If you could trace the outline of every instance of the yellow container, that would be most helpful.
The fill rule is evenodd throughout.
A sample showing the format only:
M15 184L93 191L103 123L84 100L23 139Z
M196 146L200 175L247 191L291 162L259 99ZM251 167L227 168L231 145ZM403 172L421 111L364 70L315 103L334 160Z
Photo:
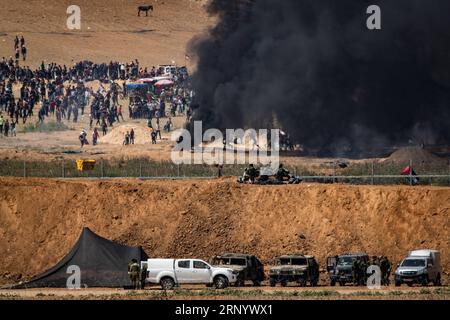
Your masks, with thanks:
M80 171L87 171L92 170L96 167L95 166L96 161L94 160L77 160L76 162L77 166L77 170Z

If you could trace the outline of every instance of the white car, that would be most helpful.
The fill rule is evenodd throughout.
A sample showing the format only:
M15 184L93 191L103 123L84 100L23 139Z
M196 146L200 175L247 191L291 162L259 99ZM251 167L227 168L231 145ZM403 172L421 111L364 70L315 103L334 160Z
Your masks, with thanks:
M147 264L147 277L146 282L154 284L160 284L163 290L170 290L182 284L200 284L213 285L218 289L226 289L230 284L234 284L237 280L237 273L233 272L233 270L228 268L214 267L204 261L195 259L148 259Z

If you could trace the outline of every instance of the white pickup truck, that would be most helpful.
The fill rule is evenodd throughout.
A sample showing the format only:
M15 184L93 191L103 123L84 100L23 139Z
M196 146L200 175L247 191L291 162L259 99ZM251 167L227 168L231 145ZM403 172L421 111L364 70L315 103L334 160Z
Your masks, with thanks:
M441 274L440 255L439 251L433 250L416 250L410 252L408 257L403 260L402 263L397 266L397 270L395 272L395 286L401 286L404 282L410 286L416 283L426 286L431 282L436 286L441 286Z
M237 280L237 274L231 269L214 267L201 260L193 259L148 259L147 264L147 277L146 282L154 284L160 284L163 290L171 290L176 286L183 284L200 284L213 285L218 289L226 289L230 284L234 284Z

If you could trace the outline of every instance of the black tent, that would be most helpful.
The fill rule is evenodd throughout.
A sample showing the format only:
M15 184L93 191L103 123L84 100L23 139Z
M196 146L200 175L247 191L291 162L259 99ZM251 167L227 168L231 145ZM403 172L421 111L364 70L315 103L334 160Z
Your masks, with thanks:
M68 279L72 274L70 270L68 271L68 266L78 266L81 272L81 287L106 287L110 288L127 287L131 285L127 271L128 264L132 258L138 261L145 261L148 257L141 247L130 247L121 245L101 237L94 233L88 228L84 228L77 242L68 255L53 267L47 271L37 276L27 283L17 285L13 288L19 289L30 288L66 288Z

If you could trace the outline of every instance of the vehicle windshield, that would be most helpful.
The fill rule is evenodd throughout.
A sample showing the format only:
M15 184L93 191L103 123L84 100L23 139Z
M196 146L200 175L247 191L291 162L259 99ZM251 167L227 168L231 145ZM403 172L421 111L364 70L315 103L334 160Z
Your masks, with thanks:
M282 265L307 265L307 261L306 258L283 258L279 260L279 264Z
M342 266L349 266L353 265L353 261L352 257L339 257L338 260L337 265Z
M246 260L244 259L230 259L231 261L231 265L246 266Z
M423 259L407 259L405 260L404 260L401 266L404 267L425 267L425 260Z
M307 265L307 260L304 258L294 258L296 259L292 259L292 265Z
M219 265L233 265L244 266L246 265L246 261L245 259L223 258L221 259L219 259L218 262Z

